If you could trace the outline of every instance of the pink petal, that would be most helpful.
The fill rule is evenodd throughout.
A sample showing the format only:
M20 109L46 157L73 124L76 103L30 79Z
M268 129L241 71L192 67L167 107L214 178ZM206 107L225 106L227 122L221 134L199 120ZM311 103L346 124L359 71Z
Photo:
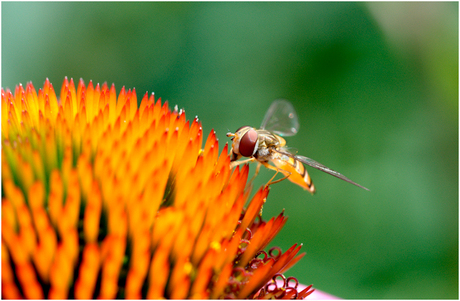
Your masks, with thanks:
M315 290L313 293L306 297L306 300L339 300L341 299L337 297L326 293L316 289ZM306 286L299 284L298 289L299 290L303 290L301 289L306 288Z
M308 300L340 300L341 298L326 293L314 288L314 286L312 288L316 290L304 299ZM307 288L308 287L304 285L299 283L297 289L298 293L299 292ZM283 286L283 282L279 279L276 280L276 281L279 287Z

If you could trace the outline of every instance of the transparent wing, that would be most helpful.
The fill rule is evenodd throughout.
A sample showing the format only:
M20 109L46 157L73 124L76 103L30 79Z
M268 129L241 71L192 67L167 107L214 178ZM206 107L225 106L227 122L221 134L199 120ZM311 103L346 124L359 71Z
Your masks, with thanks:
M298 133L299 128L299 124L297 115L293 106L289 101L283 99L279 99L274 101L269 108L265 116L260 129L265 129L278 135L283 136L292 136Z
M369 191L369 189L358 184L354 182L340 173L331 169L316 161L307 157L302 156L298 155L294 155L286 151L276 150L280 153L287 156L295 159L305 164L329 174L361 188Z
M370 190L354 182L340 173L329 168L314 160L307 157L301 156L295 156L296 159L305 164L334 176L345 181L361 188L369 191Z

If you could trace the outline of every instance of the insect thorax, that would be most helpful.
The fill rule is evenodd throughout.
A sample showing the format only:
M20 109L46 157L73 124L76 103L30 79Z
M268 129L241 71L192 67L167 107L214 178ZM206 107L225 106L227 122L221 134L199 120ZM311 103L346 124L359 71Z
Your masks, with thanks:
M260 147L254 155L255 158L260 161L265 161L265 162L269 160L270 158L270 149L266 147L262 147L261 149Z

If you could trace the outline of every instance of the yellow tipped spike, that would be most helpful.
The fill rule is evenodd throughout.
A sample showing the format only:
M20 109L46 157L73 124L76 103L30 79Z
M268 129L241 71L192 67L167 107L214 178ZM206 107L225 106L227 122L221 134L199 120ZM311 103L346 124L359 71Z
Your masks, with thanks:
M205 138L199 119L186 120L185 112L176 107L172 112L167 103L146 92L138 109L136 90L122 88L118 95L114 85L86 83L80 79L76 88L73 80L65 78L57 95L48 78L37 94L32 84L18 85L14 91L1 89L2 130L2 298L110 298L250 298L281 295L283 290L264 295L264 286L276 274L287 269L300 259L297 245L286 252L272 252L261 258L262 251L284 225L286 218L281 215L266 222L261 219L260 212L269 190L261 188L250 200L250 188L247 184L249 169L248 165L231 170L228 144L219 155L218 135L213 131Z

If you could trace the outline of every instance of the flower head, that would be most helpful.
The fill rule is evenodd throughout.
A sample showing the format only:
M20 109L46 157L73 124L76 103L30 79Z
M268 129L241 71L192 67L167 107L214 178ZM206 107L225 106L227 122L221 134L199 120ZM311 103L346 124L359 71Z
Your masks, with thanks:
M304 298L312 292L311 286L298 292L296 280L281 275L305 254L299 254L300 246L294 245L284 253L278 248L263 250L286 223L283 213L265 222L259 213L268 195L268 188L260 188L249 201L251 187L247 184L248 166L231 170L227 144L219 156L217 138L213 131L208 135L202 149L203 132L199 120L187 121L183 110L170 110L167 103L145 94L139 106L135 91L122 88L117 98L114 86L86 84L81 79L76 90L73 80L65 78L58 99L52 84L47 80L38 94L31 83L17 86L14 93L1 89L2 116L2 296L6 298L227 298Z

